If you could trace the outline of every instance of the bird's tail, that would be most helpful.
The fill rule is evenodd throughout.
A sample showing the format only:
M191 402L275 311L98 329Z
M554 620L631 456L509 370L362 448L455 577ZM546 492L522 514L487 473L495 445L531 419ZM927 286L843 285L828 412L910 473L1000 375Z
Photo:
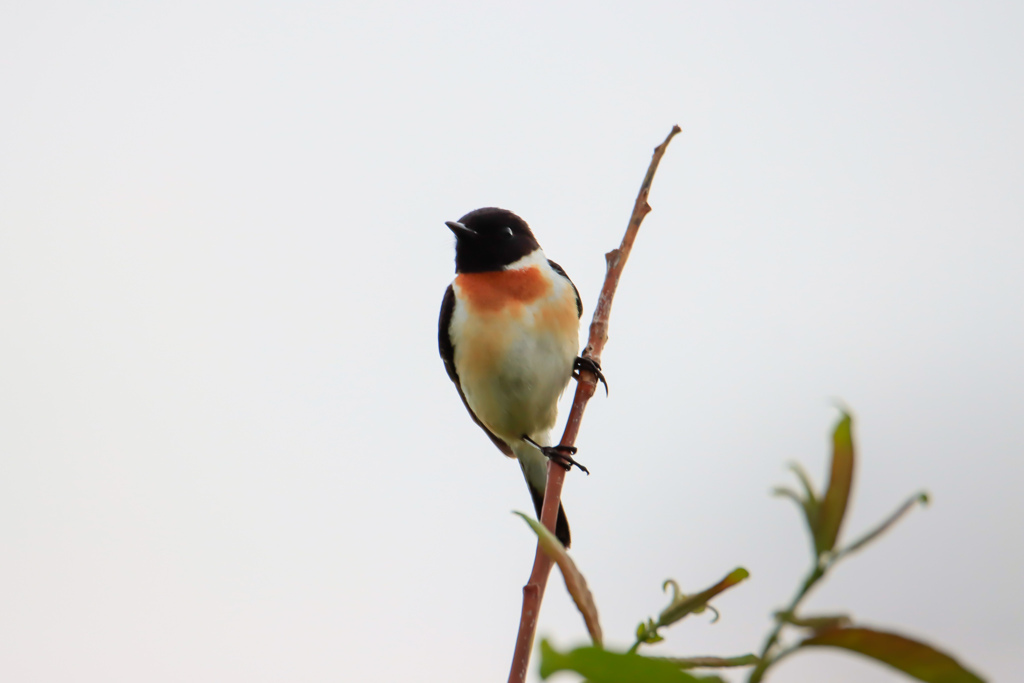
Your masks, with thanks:
M540 450L524 441L520 441L511 447L519 462L531 494L538 519L540 518L546 484L548 459ZM557 517L555 535L567 549L570 545L571 540L569 527L563 506L560 502ZM539 444L547 442L538 440Z

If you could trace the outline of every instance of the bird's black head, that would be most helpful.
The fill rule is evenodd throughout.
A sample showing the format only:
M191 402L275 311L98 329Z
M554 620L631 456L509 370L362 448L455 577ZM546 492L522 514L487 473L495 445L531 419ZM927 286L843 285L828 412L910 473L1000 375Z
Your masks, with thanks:
M456 236L456 272L463 273L497 271L515 262L539 248L539 244L525 221L510 211L497 208L481 208L467 214L458 221L448 221L446 224Z

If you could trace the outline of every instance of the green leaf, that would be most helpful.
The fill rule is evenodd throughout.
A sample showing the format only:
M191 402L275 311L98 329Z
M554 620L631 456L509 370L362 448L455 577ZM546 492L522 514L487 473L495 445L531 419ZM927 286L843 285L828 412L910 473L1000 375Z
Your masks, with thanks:
M815 508L818 504L818 500L808 475L799 462L791 462L788 467L796 474L802 485L806 494L806 498Z
M603 638L595 602L583 576L567 553L566 549L556 537L539 522L520 512L514 512L523 518L538 536L539 545L544 551L559 567L567 589L583 617L590 636L595 644L601 645Z
M854 449L852 437L852 420L849 414L844 412L833 433L833 452L829 485L819 506L815 534L815 547L819 554L832 550L838 537L847 506L851 490L854 466Z
M712 587L691 596L684 596L674 591L675 595L673 601L659 616L657 627L666 626L675 622L692 613L703 609L708 601L720 593L734 586L749 577L749 572L741 567L736 569Z
M770 492L777 497L786 497L792 499L800 508L804 514L806 523L810 532L812 543L816 533L817 517L817 502L812 503L810 500L800 498L799 494L787 487L776 487ZM818 551L814 547L815 557Z
M771 494L777 497L786 497L791 499L805 511L805 516L808 509L806 501L800 497L798 493L787 487L780 486L772 489ZM810 525L813 531L813 524Z
M836 647L859 653L889 665L919 680L929 683L983 683L983 679L966 669L950 656L920 642L898 635L865 628L836 628L821 632L801 642L801 647L814 646L825 646Z
M644 643L651 644L665 640L657 632L658 627L653 620L649 618L645 625L642 621L638 626L636 632L637 645Z
M818 498L810 481L809 477L801 465L797 462L793 462L789 464L790 469L796 474L802 485L805 493L805 497L798 500L804 512L806 521L812 540L816 537L818 525L819 511L821 502Z
M681 670L678 665L668 660L649 658L630 653L616 653L592 646L578 648L565 653L556 651L545 639L541 641L540 677L545 680L558 671L572 671L582 675L591 683L684 683L722 681L717 677L696 677Z

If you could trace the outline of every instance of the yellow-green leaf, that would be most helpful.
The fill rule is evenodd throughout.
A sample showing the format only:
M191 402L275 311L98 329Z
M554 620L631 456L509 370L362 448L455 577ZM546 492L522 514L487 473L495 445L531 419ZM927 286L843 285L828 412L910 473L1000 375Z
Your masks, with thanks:
M721 681L718 677L696 677L681 670L679 665L668 660L649 658L631 653L618 653L604 650L598 647L582 647L564 653L557 651L544 639L540 646L540 677L545 680L558 671L572 671L582 675L591 683L685 683Z
M854 447L852 437L852 418L844 412L833 433L833 452L830 477L827 489L819 505L815 531L815 546L819 554L832 550L836 543L846 510L852 486L854 466Z
M602 645L603 638L595 602L583 576L567 553L566 549L556 537L538 521L520 512L514 512L523 518L538 536L539 544L544 551L558 566L563 577L567 589L584 619L588 631L595 645Z
M929 683L984 683L980 677L965 668L952 657L925 644L899 635L865 628L836 628L820 632L814 636L801 642L801 646L825 646L836 647L859 653L884 663L922 681Z
M675 599L659 616L657 627L664 626L674 623L687 615L703 608L709 600L724 591L734 586L749 577L749 572L741 567L734 570L719 582L713 586L696 594Z

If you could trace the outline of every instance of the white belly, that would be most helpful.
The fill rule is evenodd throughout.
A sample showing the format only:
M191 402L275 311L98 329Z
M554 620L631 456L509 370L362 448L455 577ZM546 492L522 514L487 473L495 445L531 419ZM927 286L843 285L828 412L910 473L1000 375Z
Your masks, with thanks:
M570 347L548 335L539 336L520 334L509 340L503 356L495 359L494 372L476 378L471 372L462 385L469 405L484 424L496 434L507 440L517 440L524 435L539 435L554 427L557 416L557 401L570 379L576 351L575 344Z
M473 412L488 429L511 444L525 435L538 437L555 426L557 415L557 403L570 378L578 349L578 327L574 296L568 303L574 325L551 328L544 325L545 316L529 314L515 318L508 316L468 316L466 304L457 300L450 329L455 366L466 401ZM562 301L556 300L547 305L563 307Z

